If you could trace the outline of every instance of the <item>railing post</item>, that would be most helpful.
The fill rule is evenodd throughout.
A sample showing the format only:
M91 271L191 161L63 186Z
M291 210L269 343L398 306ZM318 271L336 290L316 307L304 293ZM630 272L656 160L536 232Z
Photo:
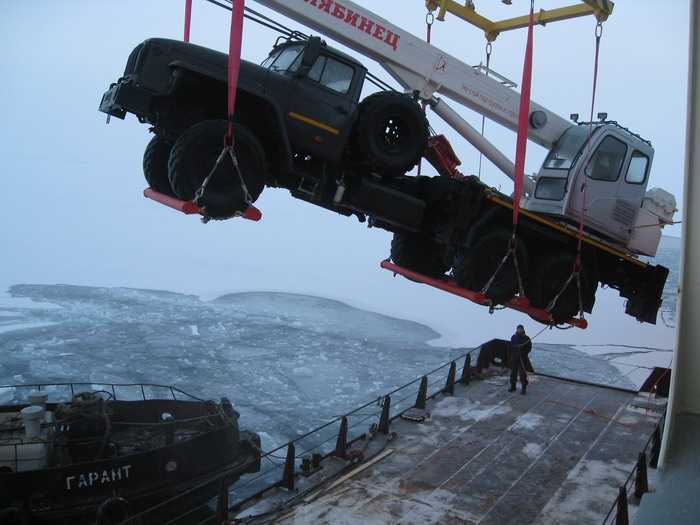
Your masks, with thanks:
M335 448L334 455L340 458L345 459L347 450L347 442L348 424L347 417L343 416L341 422Z
M462 384L467 385L469 384L471 376L471 353L468 353L465 358L465 362L462 371L460 381Z
M378 431L386 435L389 433L390 421L390 414L391 398L388 394L384 399L381 416L378 427Z
M660 451L661 441L661 434L658 424L653 433L651 446L650 465L653 468L657 468Z
M616 516L615 525L629 525L628 506L626 487L625 485L619 487L619 493L617 501L617 509Z
M415 403L415 408L420 409L426 409L427 393L428 383L427 376L422 376L421 380Z
M295 481L295 445L291 441L288 445L284 468L283 478L281 484L285 488L289 490L293 490Z
M228 484L226 483L226 479L225 477L221 479L217 501L217 523L226 523L228 520L229 496L228 489Z
M447 379L446 384L443 390L443 393L452 395L454 394L454 390L456 371L456 363L452 360L449 370Z
M635 498L641 498L643 494L649 491L647 471L646 456L645 452L639 453L636 473L635 484Z

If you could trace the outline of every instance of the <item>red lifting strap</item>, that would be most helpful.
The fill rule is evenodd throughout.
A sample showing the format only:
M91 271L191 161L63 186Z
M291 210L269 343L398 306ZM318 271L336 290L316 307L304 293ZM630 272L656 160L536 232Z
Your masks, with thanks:
M513 210L513 224L517 225L519 217L520 203L523 190L523 181L528 132L532 69L533 35L534 7L534 2L531 2L525 58L523 68L521 97L520 95L518 129L516 147L514 179L515 178Z
M236 95L240 66L240 61L242 45L242 36L245 4L244 0L233 0L232 5L228 66L228 94L227 101L228 117L229 123L225 141L226 145L231 145L233 140L233 117L235 109Z
M192 4L192 0L186 0L185 5L185 13L184 30L184 34L183 39L187 44L190 40L190 30L191 20Z

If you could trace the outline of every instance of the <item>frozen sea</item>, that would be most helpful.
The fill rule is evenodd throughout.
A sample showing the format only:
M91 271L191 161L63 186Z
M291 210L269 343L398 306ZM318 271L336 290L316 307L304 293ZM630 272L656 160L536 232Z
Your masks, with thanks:
M443 347L441 334L426 325L357 308L340 301L305 295L274 292L233 293L206 300L197 296L164 291L86 286L17 284L10 287L0 302L0 385L82 381L98 384L144 382L175 386L205 398L228 397L242 414L241 425L262 433L264 449L271 449L468 351L469 347ZM614 344L585 344L569 330L570 343L536 343L532 358L537 370L561 376L632 388L642 383L650 366L668 366L670 347L631 348ZM674 320L678 252L665 248L662 262L672 267L664 305L664 322ZM9 401L13 392L5 390L1 401Z

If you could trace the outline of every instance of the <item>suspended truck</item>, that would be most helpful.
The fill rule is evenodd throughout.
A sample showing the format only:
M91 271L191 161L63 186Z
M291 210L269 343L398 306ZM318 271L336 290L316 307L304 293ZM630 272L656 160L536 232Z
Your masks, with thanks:
M120 119L130 112L155 132L144 154L144 173L152 189L187 201L195 199L209 217L224 219L249 208L266 186L287 188L294 197L393 232L391 258L395 264L425 277L443 279L450 270L459 288L484 291L491 304L505 304L523 292L533 308L546 309L550 323L562 324L581 311L592 312L599 283L615 289L627 300L625 312L642 322L655 323L669 269L644 262L639 256L655 256L663 226L672 222L676 199L662 189L646 190L654 152L651 143L611 120L576 124L531 101L527 138L550 150L538 174L525 179L516 255L502 263L511 242L512 198L455 169L460 163L443 136L433 136L419 102L424 102L509 177L514 178L514 164L436 94L442 95L514 131L518 125L519 94L510 87L350 1L312 0L258 0L261 4L325 35L378 62L406 91L384 90L359 100L368 72L364 65L317 38L294 33L278 40L262 65L241 61L234 126L238 173L227 158L217 164L226 127L227 54L180 41L152 38L137 46L129 56L124 74L103 96L99 110ZM581 207L585 226L579 282L570 278L576 257ZM424 156L438 169L435 177L406 175Z

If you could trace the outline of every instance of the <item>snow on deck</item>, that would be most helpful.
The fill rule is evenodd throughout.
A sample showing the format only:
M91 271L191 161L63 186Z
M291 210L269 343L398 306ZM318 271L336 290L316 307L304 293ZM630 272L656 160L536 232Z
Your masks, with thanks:
M439 396L427 406L431 416L425 424L396 419L390 428L398 436L387 445L393 452L380 461L317 498L295 507L277 522L287 524L417 524L600 523L617 496L617 487L625 481L660 416L661 405L653 409L640 409L647 400L632 393L541 377L532 377L527 396L507 392L507 377L503 376L456 387L454 397Z

